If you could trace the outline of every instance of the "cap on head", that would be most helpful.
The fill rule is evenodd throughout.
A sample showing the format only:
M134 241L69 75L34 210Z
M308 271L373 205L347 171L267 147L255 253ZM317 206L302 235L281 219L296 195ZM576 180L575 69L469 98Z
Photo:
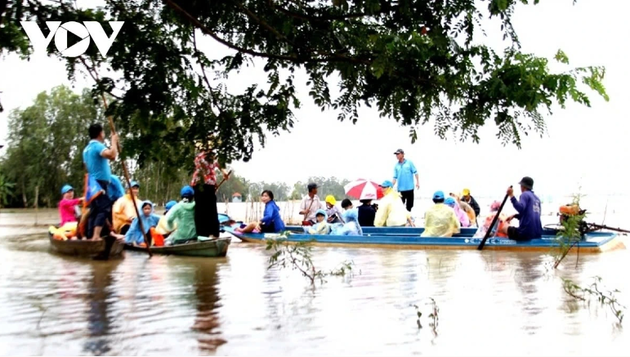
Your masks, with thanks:
M433 199L444 199L444 195L443 191L439 190L440 191L436 191L433 195Z
M395 155L400 154L404 154L404 150L402 149L397 149L394 153Z
M177 202L173 200L170 201L165 204L165 210L168 211L173 208L176 204Z
M454 198L453 197L450 197L446 198L444 202L445 204L454 206L456 202Z
M194 191L192 187L187 185L188 186L184 186L180 191L180 196L183 197L189 197L189 198L194 196Z
M464 188L462 192L462 196L466 196L470 195L470 189L466 188Z
M327 215L326 211L325 211L322 209L318 209L316 212L316 216L322 215L322 216L326 217Z
M130 183L130 187L132 188L136 187L140 188L140 186L138 182L136 181L131 181Z
M334 196L332 195L328 195L327 197L326 195L325 202L330 204L332 205L334 205L336 204L336 200Z
M308 191L310 191L314 189L317 189L319 186L315 183L309 183L307 187Z
M389 180L387 180L383 181L380 185L380 187L385 188L389 188L393 187L393 183Z
M532 178L530 177L524 176L519 183L521 185L530 190L532 191L534 182Z
M64 185L61 190L61 194L64 194L70 191L73 191L74 190L72 186L68 185Z

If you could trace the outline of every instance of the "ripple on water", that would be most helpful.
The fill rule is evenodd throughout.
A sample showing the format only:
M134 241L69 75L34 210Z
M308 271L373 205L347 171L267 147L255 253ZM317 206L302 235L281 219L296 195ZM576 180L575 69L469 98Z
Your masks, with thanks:
M582 257L576 269L574 259L557 271L547 271L545 265L550 260L541 254L485 251L410 251L385 249L313 248L315 266L325 271L336 268L345 260L355 262L352 277L326 277L327 283L312 290L306 279L290 269L267 269L268 253L261 244L233 243L226 259L210 259L155 256L149 260L143 253L126 252L126 258L102 263L50 254L45 236L38 239L0 241L0 321L0 354L192 355L209 354L242 355L280 355L303 354L328 355L383 355L398 354L451 355L456 354L479 355L565 354L595 353L602 355L623 355L630 345L623 331L613 332L610 313L570 302L562 288L561 275L586 284L593 275L602 276L607 285L626 291L630 284L621 272L629 267L628 251ZM430 328L431 297L439 307L437 335ZM415 304L422 313L422 330L417 327L417 312Z

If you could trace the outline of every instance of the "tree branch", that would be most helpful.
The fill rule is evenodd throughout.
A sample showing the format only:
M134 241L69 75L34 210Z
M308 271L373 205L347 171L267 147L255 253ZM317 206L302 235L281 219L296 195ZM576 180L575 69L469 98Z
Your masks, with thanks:
M224 109L223 107L219 105L218 99L216 97L214 90L209 81L207 77L205 69L205 65L203 63L199 58L197 61L201 68L202 76L206 84L211 95L212 100L213 104L217 107L219 111L223 111ZM197 56L201 53L198 49L197 44L195 31L193 29L193 44L195 51L196 56Z

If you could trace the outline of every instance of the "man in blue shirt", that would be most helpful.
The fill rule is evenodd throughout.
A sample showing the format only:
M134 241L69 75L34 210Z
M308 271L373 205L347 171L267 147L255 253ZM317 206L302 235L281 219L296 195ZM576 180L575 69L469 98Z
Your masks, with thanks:
M394 153L398 161L394 169L393 183L395 186L398 181L397 190L400 192L402 201L406 204L406 209L411 212L414 202L414 175L415 177L415 188L419 190L419 176L414 164L410 161L404 158L404 152L401 148Z
M529 177L525 177L519 182L522 194L519 201L514 197L512 187L508 188L507 194L510 198L512 204L518 213L505 219L509 223L514 218L519 219L519 227L510 226L505 228L503 233L507 234L508 238L514 240L528 240L542 237L542 227L540 218L541 214L541 203L539 198L533 193L533 179Z
M108 193L108 187L112 181L109 160L115 160L118 154L117 148L118 138L114 133L111 137L112 148L107 148L104 144L105 135L101 124L92 124L89 128L90 141L83 151L83 161L87 170L89 175L96 179L104 193L96 197L90 204L90 213L86 235L87 239L99 240L101 236L101 231L107 220L111 221L111 212L112 202Z

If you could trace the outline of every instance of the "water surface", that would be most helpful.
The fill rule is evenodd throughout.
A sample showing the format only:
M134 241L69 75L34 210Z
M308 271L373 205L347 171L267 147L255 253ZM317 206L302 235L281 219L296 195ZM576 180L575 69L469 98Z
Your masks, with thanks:
M594 255L581 255L576 267L576 255L569 257L557 272L550 269L551 258L542 253L328 248L313 248L315 265L326 272L347 260L355 263L354 276L327 277L327 282L312 289L307 279L291 269L267 269L269 252L262 245L233 242L226 258L216 259L154 256L149 259L144 253L126 252L124 259L101 262L67 257L51 253L46 235L19 235L24 229L0 227L0 321L0 354L5 355L297 355L546 355L627 355L630 345L627 332L614 326L616 319L605 309L576 303L563 291L561 277L570 278L585 285L597 274L603 278L604 286L621 290L617 295L623 302L630 285L625 273L630 267L628 250ZM436 332L430 326L430 298L434 298L439 309ZM422 330L417 326L417 311L413 304L420 307Z

